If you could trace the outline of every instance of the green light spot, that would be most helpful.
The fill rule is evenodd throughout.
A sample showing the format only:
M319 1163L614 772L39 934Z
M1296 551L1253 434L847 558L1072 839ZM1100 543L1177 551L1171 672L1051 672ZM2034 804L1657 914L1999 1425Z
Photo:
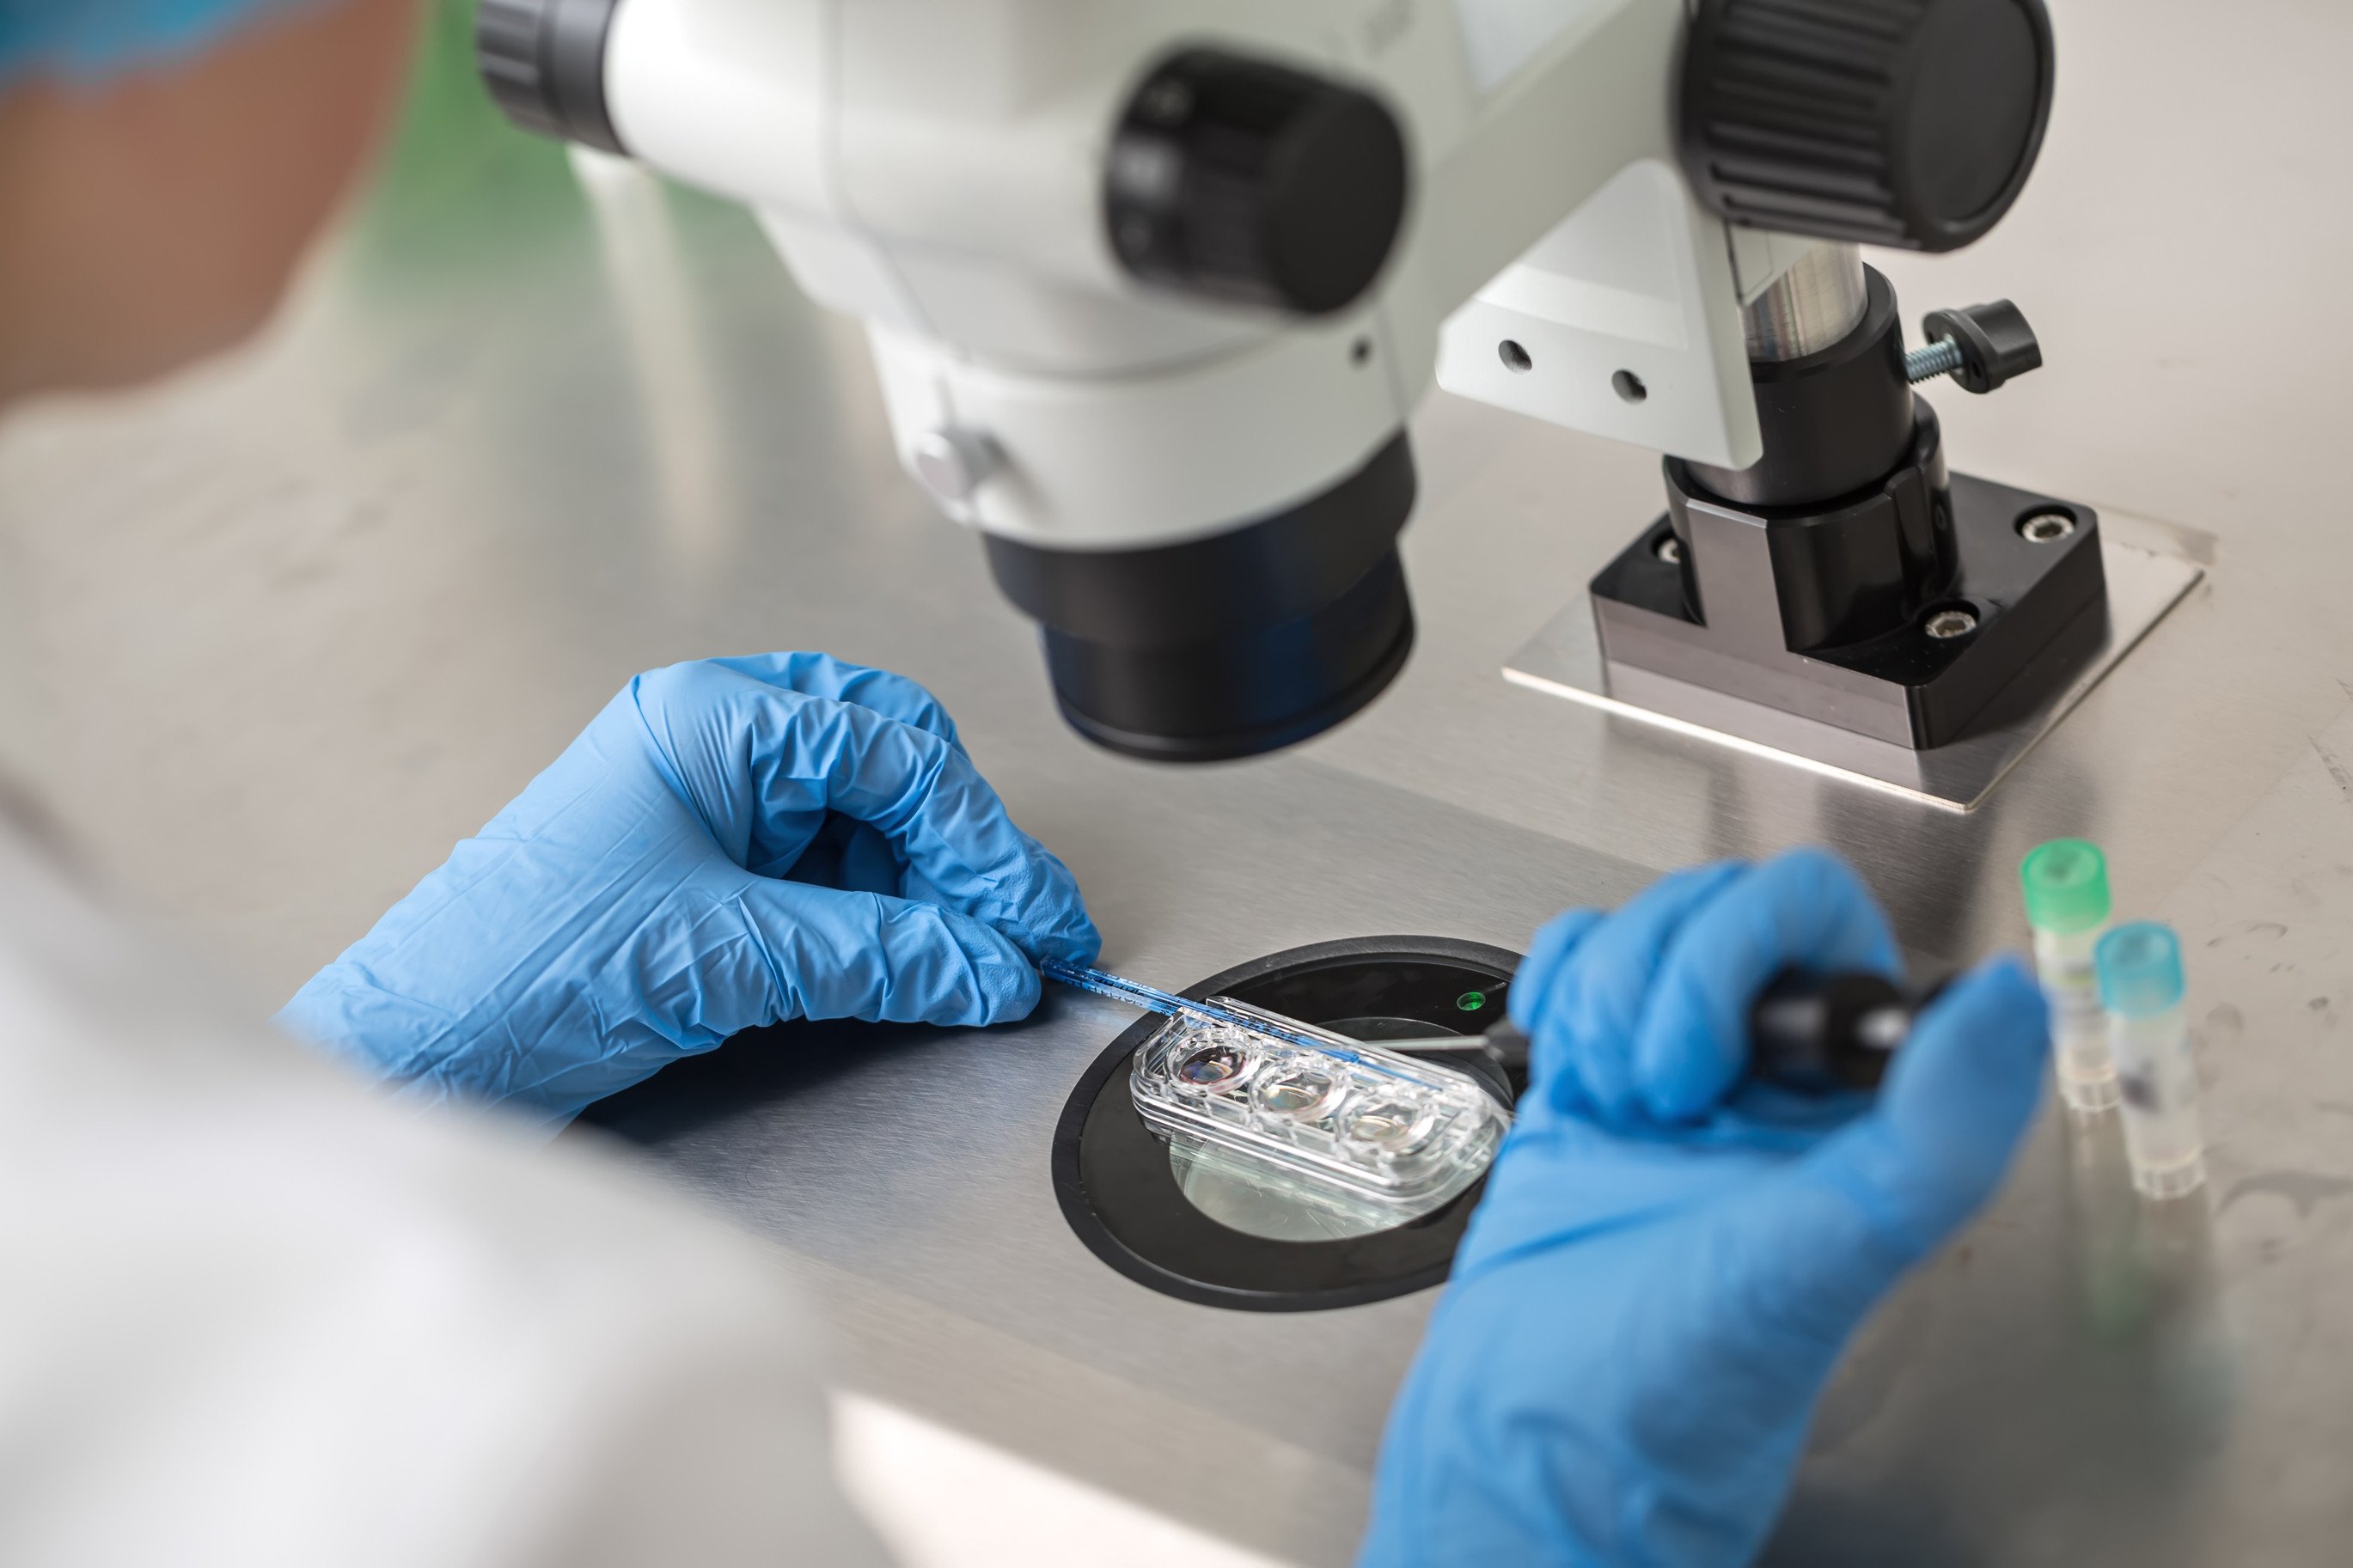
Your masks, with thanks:
M1466 992L1458 997L1455 1004L1459 1010L1465 1012L1474 1012L1483 1007L1487 1001L1486 994L1474 990Z

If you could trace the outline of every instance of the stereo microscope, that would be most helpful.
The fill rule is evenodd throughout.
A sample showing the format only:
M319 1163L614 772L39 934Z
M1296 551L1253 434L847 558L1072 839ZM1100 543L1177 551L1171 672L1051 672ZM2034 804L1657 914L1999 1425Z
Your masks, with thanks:
M808 294L866 322L901 460L951 517L977 530L1004 594L1039 622L1060 711L1089 740L1146 759L1209 761L1271 751L1328 729L1373 700L1407 659L1414 624L1396 541L1416 497L1406 420L1433 381L1461 395L1664 453L1667 511L1591 582L1592 623L1613 689L1715 693L1905 749L1939 749L2069 681L2105 637L2107 603L2096 517L2085 508L1948 472L1936 418L1912 384L1940 374L1978 394L2041 363L2033 333L2009 302L1929 312L1910 352L1894 291L1857 247L1949 250L1984 235L2013 204L2038 154L2052 92L2052 35L2041 0L482 0L476 36L481 71L512 118L748 204Z

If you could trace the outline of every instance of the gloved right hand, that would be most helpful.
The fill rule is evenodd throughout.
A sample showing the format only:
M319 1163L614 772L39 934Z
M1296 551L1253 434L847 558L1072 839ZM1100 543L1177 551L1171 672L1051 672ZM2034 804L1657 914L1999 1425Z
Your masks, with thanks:
M2014 960L1995 960L1950 988L1920 1019L1877 1097L1805 1098L1745 1080L1747 1010L1782 968L1894 970L1898 956L1884 920L1853 874L1829 856L1801 851L1759 867L1721 865L1667 878L1612 916L1577 910L1541 931L1511 991L1512 1017L1533 1037L1532 1080L1385 1435L1364 1568L1465 1564L1637 1564L1699 1568L1749 1561L1784 1501L1817 1396L1850 1335L1894 1282L1957 1229L1994 1191L2038 1104L2049 1040L2041 991Z
M1039 959L1092 963L1100 941L1067 868L1010 820L938 702L913 680L808 652L684 663L636 677L546 772L287 1005L280 1022L420 1097L498 1100L543 1123L559 1123L587 1104L748 1027L801 1016L980 1026L1026 1016L1039 997Z

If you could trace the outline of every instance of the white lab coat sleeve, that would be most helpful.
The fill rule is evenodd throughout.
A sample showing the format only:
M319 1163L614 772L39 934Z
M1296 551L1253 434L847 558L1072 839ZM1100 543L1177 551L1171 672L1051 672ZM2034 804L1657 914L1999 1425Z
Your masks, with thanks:
M26 1565L395 1565L404 1568L879 1563L881 1551L834 1485L811 1318L772 1254L608 1155L567 1146L538 1151L482 1118L421 1113L381 1100L301 1047L239 1018L197 975L102 913L12 833L0 836L0 1563Z

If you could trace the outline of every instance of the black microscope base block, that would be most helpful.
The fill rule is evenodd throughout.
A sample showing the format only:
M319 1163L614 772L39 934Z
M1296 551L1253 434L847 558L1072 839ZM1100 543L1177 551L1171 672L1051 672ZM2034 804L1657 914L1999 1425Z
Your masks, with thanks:
M2089 507L1963 475L1954 475L1950 493L1958 565L1949 592L1894 632L1866 641L1800 654L1787 649L1775 612L1766 519L1726 503L1691 498L1686 508L1692 535L1678 562L1660 558L1672 527L1662 516L1591 582L1591 601L1605 670L1622 667L1653 673L1914 750L1941 747L2052 692L2099 652L2107 632L2106 596L2097 514ZM2039 542L2023 531L2027 518L2062 514L2075 525L2063 538ZM1975 629L1946 639L1928 636L1928 623L1942 610L1967 611Z

